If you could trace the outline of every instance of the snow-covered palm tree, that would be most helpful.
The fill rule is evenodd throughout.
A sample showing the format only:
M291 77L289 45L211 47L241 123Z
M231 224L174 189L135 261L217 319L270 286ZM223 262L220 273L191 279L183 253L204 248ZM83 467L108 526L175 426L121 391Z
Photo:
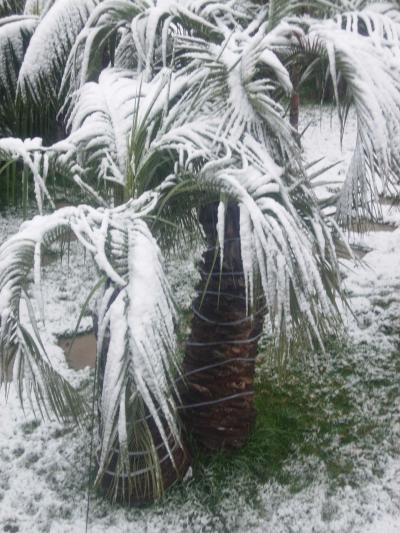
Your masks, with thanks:
M112 0L96 1L59 0L39 3L32 37L15 70L11 96L38 105L50 100L69 135L48 147L38 139L0 138L0 153L3 160L22 160L33 176L39 209L50 195L45 183L49 172L61 172L82 187L90 205L63 208L48 215L36 217L0 247L0 354L2 380L11 361L22 400L25 388L43 409L59 417L80 416L83 408L79 394L50 366L26 291L32 269L36 283L40 283L41 248L72 230L98 266L96 325L98 358L96 371L99 424L98 482L110 488L114 498L131 501L153 499L186 471L189 461L181 422L207 448L218 449L239 447L247 440L254 415L252 388L256 351L265 318L269 323L281 355L287 358L294 344L323 345L324 337L338 322L336 299L341 287L333 238L339 234L335 220L325 220L310 186L307 163L303 159L282 105L293 89L287 65L297 47L327 59L335 88L339 75L344 77L358 117L358 141L349 175L348 198L359 197L358 187L378 174L383 179L393 179L400 158L395 136L400 122L400 86L396 22L382 14L345 15L373 21L367 36L340 19L317 19L303 16L307 6L318 11L326 2L271 2L264 7L245 0L159 0ZM193 309L192 330L183 360L177 355L176 324L180 319L163 269L163 258L193 232L202 233L206 245ZM30 325L21 320L22 300L29 311ZM103 193L105 183L113 185L114 197ZM383 98L377 79L386 81ZM34 2L18 7L30 13ZM342 209L352 210L357 205L349 201Z

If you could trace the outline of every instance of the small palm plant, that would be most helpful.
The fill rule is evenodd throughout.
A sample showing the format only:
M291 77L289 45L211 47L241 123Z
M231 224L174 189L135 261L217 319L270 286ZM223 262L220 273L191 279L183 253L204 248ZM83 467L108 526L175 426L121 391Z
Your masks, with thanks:
M98 269L96 313L97 357L96 370L99 442L97 483L109 489L113 498L131 502L153 500L186 471L190 461L184 427L207 449L236 448L247 440L254 417L252 385L258 341L265 319L269 322L279 354L286 360L295 345L323 346L323 339L339 322L336 298L341 294L334 239L340 235L336 221L324 219L310 185L309 167L304 161L283 107L293 89L288 68L294 54L307 56L310 47L328 64L335 88L339 74L344 78L358 117L358 141L345 194L354 199L365 180L392 179L399 161L399 146L391 133L400 125L397 49L391 41L397 24L379 13L384 24L363 35L338 20L320 20L299 16L309 5L318 10L323 2L271 2L263 8L251 2L116 0L92 1L61 0L40 3L41 14L19 70L13 95L37 105L49 98L68 135L47 147L39 139L0 138L0 154L5 161L20 160L33 176L38 207L52 199L47 176L59 173L83 189L88 205L69 206L35 218L0 247L0 378L2 382L11 363L22 402L25 392L46 411L62 419L85 417L83 398L50 366L27 292L31 270L39 284L42 248L71 230L93 257ZM180 317L163 268L163 255L170 254L194 233L202 235L206 244L193 308L192 331L182 359L175 335ZM384 101L379 97L377 83L361 68L365 58L387 82ZM341 202L341 212L352 213L358 202ZM30 325L21 320L21 302L29 308ZM69 27L60 44L54 32ZM345 15L373 20L378 15ZM338 106L343 119L348 100ZM29 54L37 59L30 68ZM379 127L370 127L371 116Z

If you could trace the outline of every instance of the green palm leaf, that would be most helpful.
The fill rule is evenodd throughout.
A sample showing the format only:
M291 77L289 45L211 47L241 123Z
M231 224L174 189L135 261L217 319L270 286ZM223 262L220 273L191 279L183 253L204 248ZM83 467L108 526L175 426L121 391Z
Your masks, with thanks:
M0 134L4 136L15 134L20 128L15 102L18 74L27 48L31 37L36 29L39 20L34 16L15 15L0 19L0 55L2 59L0 66L0 117L1 121Z

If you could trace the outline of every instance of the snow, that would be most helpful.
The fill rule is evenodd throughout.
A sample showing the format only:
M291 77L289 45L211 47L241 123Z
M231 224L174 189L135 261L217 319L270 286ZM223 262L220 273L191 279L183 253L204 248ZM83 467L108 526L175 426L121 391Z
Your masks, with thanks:
M279 467L279 473L290 481L284 483L273 475L267 482L257 482L252 498L246 498L244 488L248 480L240 478L228 478L218 504L212 508L200 497L196 477L188 478L182 491L173 491L160 503L146 508L126 509L109 504L92 492L89 513L89 532L159 531L177 533L185 531L202 532L222 531L296 533L315 531L319 533L393 533L400 530L400 405L398 336L400 331L400 213L397 207L384 203L382 219L392 225L389 231L350 234L350 241L370 250L360 262L343 261L345 288L354 313L346 315L345 324L348 336L344 345L335 350L301 370L293 363L282 385L283 389L295 384L311 391L307 398L317 405L331 430L324 437L319 418L308 427L306 442L313 446L314 453L306 453L298 442ZM29 408L23 414L12 387L7 402L0 396L0 530L25 532L79 532L85 529L86 503L89 468L90 431L82 431L53 422L36 421ZM65 256L62 267L45 266L42 274L47 323L51 334L44 340L58 371L91 394L89 370L76 372L67 368L60 349L55 344L55 336L73 328L79 312L79 304L87 297L82 285L94 286L92 261L85 259L80 244L72 242L69 267ZM330 178L342 179L351 156L355 131L355 116L351 113L341 152L336 117L332 116L332 131L324 119L320 128L318 119L319 110L303 108L303 122L314 121L302 140L310 159L326 156L321 165L343 158L343 163L327 172ZM173 292L183 306L189 307L197 274L190 258L170 264L167 270ZM21 219L0 217L0 233L3 239L14 233ZM337 408L338 395L346 396L346 408ZM352 438L347 440L342 430L344 422ZM332 474L331 464L338 465L340 473ZM83 328L90 327L90 317L85 317Z

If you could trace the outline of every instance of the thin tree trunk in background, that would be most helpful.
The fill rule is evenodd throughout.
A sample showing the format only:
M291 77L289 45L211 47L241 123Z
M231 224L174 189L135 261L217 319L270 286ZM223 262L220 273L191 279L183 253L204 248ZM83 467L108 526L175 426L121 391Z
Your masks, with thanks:
M201 446L209 450L233 449L242 447L248 439L255 419L255 411L253 399L253 386L258 340L262 330L264 317L263 302L259 299L259 306L254 311L254 319L246 313L245 283L240 250L239 209L237 205L230 204L227 210L225 228L225 245L223 266L221 272L219 253L215 255L217 206L213 204L204 209L201 215L201 221L208 241L209 249L204 252L201 268L201 280L197 288L198 294L193 304L193 313L191 335L187 343L186 354L183 365L183 370L187 380L187 388L183 394L185 405L193 405L185 410L183 415L187 428Z
M299 124L299 116L300 100L299 89L301 74L300 68L298 65L294 64L291 70L291 79L293 88L291 97L290 102L290 113L289 118L291 126L298 132Z
M298 132L299 122L299 111L300 97L298 92L294 90L293 91L290 102L290 123L293 128Z

